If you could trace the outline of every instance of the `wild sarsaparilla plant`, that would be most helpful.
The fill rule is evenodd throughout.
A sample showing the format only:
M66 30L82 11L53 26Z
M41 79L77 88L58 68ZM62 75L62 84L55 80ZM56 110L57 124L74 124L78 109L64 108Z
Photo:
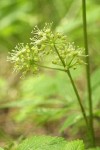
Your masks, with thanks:
M84 60L83 62L82 57L86 57L85 56L82 49L78 47L75 47L74 43L69 43L66 36L62 34L57 32L53 33L52 30L52 23L46 23L43 29L41 30L36 26L32 32L33 34L33 38L31 38L31 43L29 44L24 45L23 43L18 44L15 48L10 54L10 57L8 57L8 61L9 59L13 64L14 62L14 71L22 71L23 76L24 75L28 72L31 71L34 73L36 73L38 71L39 67L46 67L40 65L45 56L53 54L52 63L59 67L52 69L56 69L64 71L73 68L75 69L78 65L83 64L84 64Z
M89 134L90 138L91 136L90 126L89 124L87 115L83 105L77 89L74 83L70 70L72 69L76 69L79 65L86 64L84 61L84 57L88 57L88 56L84 54L84 49L81 48L77 46L76 47L74 43L69 42L67 36L61 33L57 32L53 32L52 27L52 23L46 23L43 29L40 29L36 26L32 32L33 36L30 43L25 45L25 44L22 43L17 45L15 48L10 54L7 60L14 64L14 71L19 72L21 71L22 72L22 76L25 76L26 73L31 71L31 72L35 74L38 73L40 67L42 67L50 69L58 70L62 71L67 74L70 80L74 90L84 119L86 123L87 130ZM52 55L51 65L52 63L54 67L50 67L46 65L42 65L42 63L44 59L47 55Z

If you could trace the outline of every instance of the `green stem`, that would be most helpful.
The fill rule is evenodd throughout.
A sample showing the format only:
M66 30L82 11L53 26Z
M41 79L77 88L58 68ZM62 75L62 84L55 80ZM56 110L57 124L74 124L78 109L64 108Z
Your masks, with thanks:
M54 46L55 50L58 55L58 56L60 59L65 69L65 63L60 55L58 50L57 49L55 45Z
M87 129L89 129L88 126L89 128L88 123L88 122L86 114L83 106L79 95L77 89L71 76L70 71L65 69L65 71L68 75L72 84L74 90L78 100L81 110L82 113L86 123L87 127ZM65 68L65 63L60 55L58 50L54 44L54 46L55 50L58 55L60 60L61 60L62 63L64 68Z
M90 64L89 57L86 57L86 64L87 62L86 68L87 82L88 95L89 105L89 122L91 133L91 138L93 146L95 146L95 137L93 125L93 111L92 96L91 87L90 72ZM86 55L89 55L88 46L87 32L87 28L86 15L86 0L82 0L82 5L83 9L82 7L83 13L83 24L84 38L85 52Z
M33 63L36 65L43 68L55 70L62 71L66 72L65 71L65 69L57 68L50 67L38 64L39 63Z
M87 127L88 130L88 122L86 114L83 106L79 95L76 87L73 80L69 70L66 71L66 72L68 75L72 84L73 88L78 100L82 113L86 123Z

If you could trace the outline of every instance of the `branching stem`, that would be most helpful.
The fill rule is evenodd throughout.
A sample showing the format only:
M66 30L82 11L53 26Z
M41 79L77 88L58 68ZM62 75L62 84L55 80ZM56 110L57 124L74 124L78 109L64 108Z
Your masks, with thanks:
M72 78L69 70L65 70L65 71L68 75L72 84L73 88L78 100L81 110L82 113L85 121L86 122L87 130L89 126L88 127L88 122L86 114L83 106L79 95L76 87ZM54 44L54 46L55 50L58 55L58 56L62 63L64 68L65 68L65 63L60 55L58 50Z
M33 63L36 65L43 68L55 70L64 71L65 73L65 69L57 68L50 67L38 64L39 63Z

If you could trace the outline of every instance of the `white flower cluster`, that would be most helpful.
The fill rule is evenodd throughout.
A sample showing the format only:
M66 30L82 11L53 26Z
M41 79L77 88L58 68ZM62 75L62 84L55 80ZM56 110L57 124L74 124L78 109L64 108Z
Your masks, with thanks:
M38 66L33 62L35 62L39 61L39 58L37 56L36 49L31 48L33 49L31 49L28 44L24 45L25 44L22 43L18 44L15 48L15 50L12 50L11 54L10 52L10 57L9 55L7 60L14 64L14 71L18 72L21 71L22 71L22 76L24 76L29 70L30 72L30 70L34 72L34 73L38 71Z
M22 44L22 43L15 47L15 51L14 49L10 54L10 57L7 59L13 63L14 63L14 70L17 71L22 71L24 75L25 73L31 70L34 73L38 71L39 65L38 65L44 56L48 55L53 54L53 58L52 63L57 65L62 66L66 69L74 68L74 69L78 66L76 65L84 64L84 62L81 58L86 56L84 54L83 56L83 51L81 48L77 47L75 47L74 43L69 43L66 36L60 33L52 31L52 23L50 24L46 23L44 28L41 30L36 26L34 29L33 34L33 38L31 38L31 43L26 45Z

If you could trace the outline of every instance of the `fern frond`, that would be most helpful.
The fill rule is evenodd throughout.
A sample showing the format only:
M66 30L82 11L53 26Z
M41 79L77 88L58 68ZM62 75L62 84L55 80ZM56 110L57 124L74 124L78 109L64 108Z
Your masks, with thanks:
M66 150L85 150L83 141L81 140L76 140L74 141L68 142L66 145Z
M65 141L62 137L58 137L44 136L34 136L25 140L18 146L17 150L84 150L84 146L83 141L79 140L68 142Z
M20 144L17 150L52 150L50 149L55 150L61 150L61 148L65 145L66 141L64 141L64 139L60 137L56 137L44 136L36 136L32 137L28 139L27 139Z

